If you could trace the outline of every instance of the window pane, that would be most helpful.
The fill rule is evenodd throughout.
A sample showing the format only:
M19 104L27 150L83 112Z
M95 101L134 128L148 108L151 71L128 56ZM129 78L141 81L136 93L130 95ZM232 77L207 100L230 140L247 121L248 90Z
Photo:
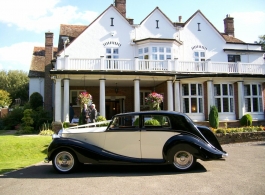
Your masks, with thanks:
M249 96L250 94L250 85L244 85L244 94L245 96Z
M77 91L73 91L71 92L72 96L70 97L72 97L71 102L73 105L77 105Z
M258 95L258 92L257 85L252 85L252 95Z
M199 52L194 52L195 57L199 57Z
M191 89L190 94L192 95L196 95L197 94L196 91L197 93L196 88L196 84L191 84Z
M152 52L157 52L157 47L152 47Z
M205 52L200 52L202 58L206 57L205 56Z
M198 104L199 108L199 113L202 113L203 111L203 109L202 98L199 98L199 106Z
M139 56L139 59L143 59L143 56Z
M223 84L222 87L223 95L228 95L228 91L227 84Z
M111 49L109 48L107 48L106 51L106 53L110 54L111 53Z
M258 95L261 96L262 95L261 90L261 85L258 85Z
M232 84L229 84L229 95L232 96L233 96L233 88Z
M189 99L188 98L184 98L183 111L185 113L189 113Z
M113 49L113 54L118 54L118 52L119 54L118 49Z
M259 112L262 112L262 98L259 98Z
M148 47L147 47L145 48L144 49L144 53L148 53Z
M171 55L166 55L166 57L168 60L171 59Z
M197 111L197 98L191 98L191 111L192 113L196 113Z
M230 98L230 112L234 112L234 107L233 98Z
M198 95L200 95L201 97L202 93L202 85L200 84L198 84Z
M144 53L143 52L143 49L139 49L138 52L140 54Z
M107 59L111 59L111 55L107 55L106 57Z
M221 109L221 99L220 98L216 98L215 101L215 106L217 107L218 111L218 112L222 112Z
M157 54L152 54L152 60L157 60Z
M159 52L164 52L164 47L159 47Z
M166 48L166 53L171 53L171 48Z
M258 98L254 98L252 99L253 103L253 112L258 112L259 111Z
M245 112L251 112L251 99L249 98L245 98Z
M229 105L228 98L223 98L223 112L229 112Z
M113 56L114 59L118 59L120 57L116 55Z
M146 97L143 96L143 92L140 92L140 105L144 105L144 98Z
M187 96L185 95L189 95L189 89L188 84L182 84L182 95Z
M159 56L159 60L164 60L164 55L160 54Z

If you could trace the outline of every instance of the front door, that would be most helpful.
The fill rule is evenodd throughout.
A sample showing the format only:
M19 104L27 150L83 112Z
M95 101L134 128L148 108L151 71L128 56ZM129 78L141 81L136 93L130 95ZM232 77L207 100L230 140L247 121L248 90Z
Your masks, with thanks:
M106 115L106 119L109 120L116 114L121 113L120 106L120 100L114 100L106 99L106 109L105 111Z

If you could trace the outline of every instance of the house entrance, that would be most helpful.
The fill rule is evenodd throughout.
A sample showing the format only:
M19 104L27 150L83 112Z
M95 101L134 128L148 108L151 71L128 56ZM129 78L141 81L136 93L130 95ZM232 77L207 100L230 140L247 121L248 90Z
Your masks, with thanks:
M125 100L124 96L118 96L120 97L116 96L116 97L107 96L105 102L106 100L105 104L106 108L105 106L105 111L106 119L109 120L116 114L118 114L124 112L124 104Z

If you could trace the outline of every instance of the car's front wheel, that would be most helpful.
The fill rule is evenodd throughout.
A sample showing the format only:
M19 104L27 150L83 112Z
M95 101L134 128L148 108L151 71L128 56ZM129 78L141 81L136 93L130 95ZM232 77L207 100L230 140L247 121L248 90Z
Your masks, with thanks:
M66 150L59 150L61 151L57 151L56 154L54 154L52 161L53 166L55 169L56 170L61 173L67 173L72 171L76 167L77 161L77 160L73 152Z
M180 150L173 153L173 167L178 170L182 171L186 171L191 169L194 165L196 163L196 159L195 158L190 152L184 150Z

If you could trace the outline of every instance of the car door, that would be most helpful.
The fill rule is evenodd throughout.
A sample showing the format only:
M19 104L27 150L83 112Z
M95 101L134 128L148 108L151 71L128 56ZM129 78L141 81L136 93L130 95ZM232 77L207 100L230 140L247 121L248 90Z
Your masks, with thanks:
M127 157L137 158L141 159L140 138L140 129L137 124L136 126L135 126L133 121L139 116L131 115L129 116L118 116L114 118L110 126L106 132L105 144L104 145L104 150L120 155Z
M177 134L177 133L173 131L171 125L169 117L161 115L143 115L143 124L141 130L141 151L142 159L163 159L163 149L164 145L169 138Z

